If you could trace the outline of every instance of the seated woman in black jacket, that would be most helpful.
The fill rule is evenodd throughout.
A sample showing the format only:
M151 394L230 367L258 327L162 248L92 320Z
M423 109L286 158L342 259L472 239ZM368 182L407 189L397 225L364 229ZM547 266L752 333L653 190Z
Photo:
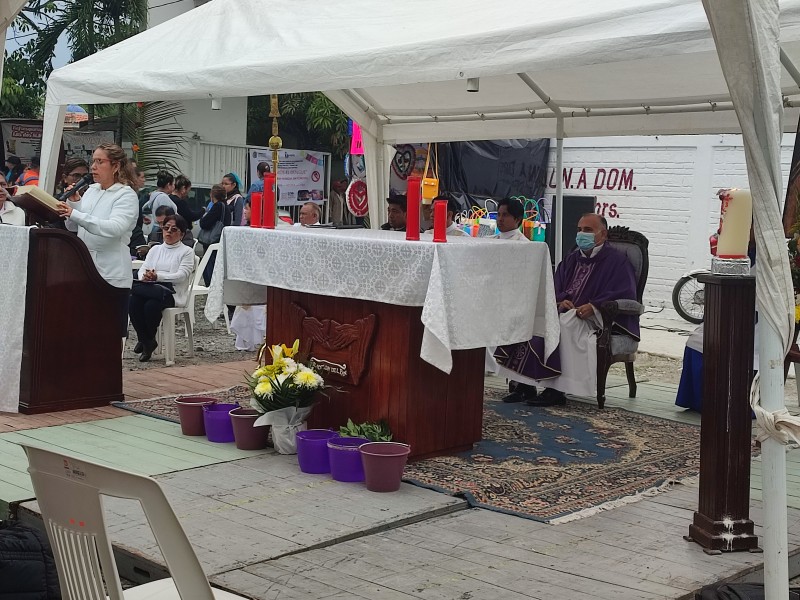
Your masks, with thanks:
M226 197L226 193L224 189L221 185L213 185L210 194L211 195L212 205L200 219L199 223L201 230L198 241L203 247L204 252L211 244L219 242L221 233L221 228L231 224L231 216L225 201ZM203 274L204 283L208 287L210 283L216 256L214 255L210 257ZM221 227L218 223L222 223Z

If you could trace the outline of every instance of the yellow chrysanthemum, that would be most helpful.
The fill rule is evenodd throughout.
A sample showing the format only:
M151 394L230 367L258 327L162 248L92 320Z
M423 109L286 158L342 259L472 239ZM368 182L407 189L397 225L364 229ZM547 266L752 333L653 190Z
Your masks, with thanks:
M258 383L258 384L255 388L254 393L259 396L269 396L272 392L272 385L268 379L267 379Z
M267 369L267 367L261 367L259 368L253 372L253 378L258 379L268 374Z
M317 378L316 374L311 371L299 371L294 375L293 379L296 385L307 388L313 388L317 387Z

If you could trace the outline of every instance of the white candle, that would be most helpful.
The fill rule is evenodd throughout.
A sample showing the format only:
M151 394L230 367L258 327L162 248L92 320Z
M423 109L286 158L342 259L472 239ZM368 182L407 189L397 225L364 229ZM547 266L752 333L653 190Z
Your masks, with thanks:
M739 189L726 189L719 192L721 204L720 232L717 247L717 257L722 258L746 258L752 221L752 198L749 190Z

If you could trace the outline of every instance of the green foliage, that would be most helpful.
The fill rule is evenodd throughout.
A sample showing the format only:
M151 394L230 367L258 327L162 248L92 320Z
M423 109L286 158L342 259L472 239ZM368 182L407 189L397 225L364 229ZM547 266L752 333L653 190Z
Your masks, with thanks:
M43 111L45 90L45 83L41 72L37 71L26 58L23 50L19 49L10 54L6 51L2 83L2 93L0 97L0 117L37 119L41 117Z
M372 441L392 441L392 434L387 422L383 419L377 423L373 423L367 422L357 425L349 418L347 424L339 429L340 435L344 437L362 437Z
M176 102L161 101L157 102L145 102L125 105L123 116L123 135L132 142L134 150L133 157L137 164L148 176L153 175L161 168L175 172L180 170L175 161L182 158L187 140L187 133L177 121L177 117L186 113L183 105Z
M30 60L48 75L52 70L52 62L59 38L65 34L71 53L71 62L82 59L132 36L146 28L147 14L147 0L61 0L57 1L32 0L15 23L15 27L33 29L38 33L29 50Z
M279 96L279 105L281 116L278 121L280 136L284 139L284 147L297 147L305 149L331 152L334 157L341 158L349 151L349 141L347 133L347 116L326 96L320 92L286 94ZM269 112L269 96L259 96L250 98L248 104L248 143L265 146L271 134L271 120L268 116Z

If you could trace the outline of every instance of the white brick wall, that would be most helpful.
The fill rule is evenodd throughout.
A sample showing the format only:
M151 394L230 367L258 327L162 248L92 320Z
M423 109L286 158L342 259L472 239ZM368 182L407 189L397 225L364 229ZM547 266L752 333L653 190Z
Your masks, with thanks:
M708 239L718 226L719 208L716 190L728 187L748 187L745 159L740 136L720 135L716 136L668 136L570 139L564 140L565 195L597 195L597 211L605 215L611 225L624 225L641 232L650 240L650 271L644 301L649 305L671 307L671 292L676 281L689 269L709 266L710 262ZM783 140L782 169L785 186L788 175L795 135L786 135ZM555 194L555 144L553 140L548 176L549 194ZM612 186L614 169L626 175L623 183Z

